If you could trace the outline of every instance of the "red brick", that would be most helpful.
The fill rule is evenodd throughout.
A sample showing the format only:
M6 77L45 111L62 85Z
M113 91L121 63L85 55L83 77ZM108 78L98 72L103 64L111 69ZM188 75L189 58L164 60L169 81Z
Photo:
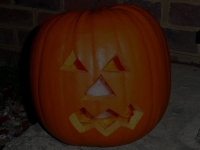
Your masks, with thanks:
M18 65L19 64L20 56L20 52L12 51L6 49L0 48L0 61L8 65Z
M127 4L133 4L138 6L146 10L152 14L159 23L161 19L161 8L162 6L160 2L154 2L153 4L153 2L141 0L142 1L128 0L124 0L124 3Z
M1 32L0 37L0 44L13 45L15 44L14 38L14 34L13 30L9 29L0 28L0 34Z
M177 25L188 26L194 26L199 27L200 25L200 5L196 5L183 3L170 3L169 21L169 23Z
M1 124L7 121L8 120L10 120L9 116L4 116L0 117L0 124Z
M48 19L55 14L50 13L42 12L41 12L39 14L38 12L37 20L39 24L43 23L44 21Z
M0 16L1 24L6 25L16 26L21 27L33 27L33 13L32 11L24 10L4 8L0 8L0 14L1 14Z
M30 126L30 124L28 120L26 120L22 122L23 129L24 131L27 130Z
M6 129L0 129L0 135L8 134L8 130Z
M106 6L110 6L117 5L118 3L118 1L116 0L75 0L77 1L73 0L65 0L65 9L66 11L73 10L88 10L99 7Z
M0 0L0 4L10 4L11 3L10 0Z
M15 1L15 5L19 5L35 8L39 8L51 10L56 11L60 10L60 0L13 0Z
M198 48L196 44L195 45L195 40L196 32L186 31L180 30L176 30L165 28L166 29L162 29L164 30L168 45L169 49L175 50L176 51L192 53L196 53L198 52Z
M30 34L30 31L24 30L20 30L18 31L17 32L18 44L19 46L23 46L25 43L27 39L29 34Z

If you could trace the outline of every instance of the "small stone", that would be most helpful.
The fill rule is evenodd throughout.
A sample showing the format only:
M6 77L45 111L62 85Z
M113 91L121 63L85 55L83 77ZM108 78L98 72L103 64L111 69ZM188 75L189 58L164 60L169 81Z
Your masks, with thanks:
M6 127L10 127L8 128L15 126L19 126L20 124L20 122L15 120L11 120L7 121Z
M13 135L16 137L20 136L23 132L23 130L24 132L23 127L19 128L18 128Z
M20 113L21 112L25 110L25 109L23 105L21 104L20 104L18 109Z
M0 139L2 140L6 139L6 134L2 134L1 136L0 134Z
M9 134L7 134L5 140L9 141L12 140L13 136Z
M10 111L10 107L8 106L6 106L4 110L5 111L9 112Z
M27 113L25 112L21 112L17 115L20 117L26 117L27 115Z
M9 114L10 119L15 119L15 116L13 114Z
M19 126L20 124L20 122L16 120L14 122L14 126Z
M16 121L21 122L21 117L20 119L19 117L15 119Z
M9 128L9 132L8 133L13 135L16 131L17 129L16 130L13 126L12 128Z
M3 116L7 116L8 114L8 112L6 110L3 114Z
M200 142L200 128L195 139L197 142Z
M13 138L13 136L9 134L2 134L4 135L0 135L0 140L9 141Z

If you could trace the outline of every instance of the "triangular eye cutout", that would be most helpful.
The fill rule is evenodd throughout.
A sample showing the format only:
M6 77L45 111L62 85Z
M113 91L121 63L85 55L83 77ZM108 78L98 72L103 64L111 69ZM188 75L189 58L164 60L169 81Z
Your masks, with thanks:
M121 63L121 62L118 56L115 56L103 69L103 71L111 71L115 72L120 71L126 71L126 70Z
M74 52L73 50L71 53L64 63L61 67L60 69L62 70L71 71L76 70L87 71L83 65L77 57Z

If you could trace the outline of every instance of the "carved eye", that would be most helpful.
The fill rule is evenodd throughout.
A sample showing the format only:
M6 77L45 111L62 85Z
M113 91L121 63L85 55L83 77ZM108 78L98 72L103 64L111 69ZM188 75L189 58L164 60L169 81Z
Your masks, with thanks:
M108 63L103 69L103 71L108 71L115 72L122 71L126 71L125 67L123 66L118 56L116 55L112 60L108 62Z
M60 69L62 70L71 71L87 71L81 62L77 57L74 52L73 50L71 53L64 63L61 67Z

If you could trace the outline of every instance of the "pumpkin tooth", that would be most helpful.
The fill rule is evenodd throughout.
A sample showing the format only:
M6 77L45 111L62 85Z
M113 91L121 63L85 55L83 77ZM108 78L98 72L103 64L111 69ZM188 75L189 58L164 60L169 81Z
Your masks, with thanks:
M111 116L111 117L99 119L95 119L95 123L96 122L102 127L105 129L107 128L115 122L118 118L114 116Z
M131 105L128 106L130 107L127 107L122 115L120 115L120 117L128 119L130 119L132 115L133 116L134 115L133 111L135 110L133 106Z
M85 108L81 108L79 111L75 112L76 115L79 120L82 124L83 125L91 124L93 121L93 117Z
M128 124L130 121L131 116L130 118L119 117L119 120L124 123Z

